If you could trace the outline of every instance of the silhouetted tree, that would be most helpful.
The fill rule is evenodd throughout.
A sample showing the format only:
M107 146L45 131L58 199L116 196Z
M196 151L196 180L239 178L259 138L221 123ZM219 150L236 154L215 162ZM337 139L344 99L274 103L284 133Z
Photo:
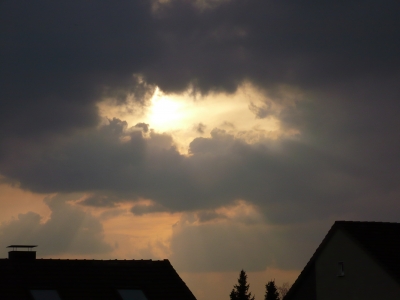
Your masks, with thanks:
M280 300L280 297L274 280L270 280L266 285L266 289L265 300Z
M249 288L249 284L247 284L247 276L244 270L242 270L239 275L238 284L235 285L230 294L230 299L233 300L254 300L255 298L254 296L252 297L251 293L248 292Z
M277 287L277 288L279 292L281 300L282 299L284 299L284 298L288 292L291 286L288 282L284 282L282 285Z

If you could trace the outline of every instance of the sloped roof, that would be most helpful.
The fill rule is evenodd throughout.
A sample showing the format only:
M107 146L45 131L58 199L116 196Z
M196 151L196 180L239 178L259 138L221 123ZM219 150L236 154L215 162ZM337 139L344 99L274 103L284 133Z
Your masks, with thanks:
M396 280L400 283L400 223L378 222L343 221L336 221L327 234L293 285L284 299L289 300L300 287L309 274L313 271L315 261L335 232L340 229L347 233L350 238L367 252L379 264Z
M34 289L56 289L63 300L111 299L120 300L117 289L141 289L149 300L166 300L170 299L179 300L192 300L196 299L189 289L176 272L168 260L155 261L151 260L73 260L39 259L28 261L21 261L9 259L0 259L0 299L15 299L22 300L31 298L29 290Z

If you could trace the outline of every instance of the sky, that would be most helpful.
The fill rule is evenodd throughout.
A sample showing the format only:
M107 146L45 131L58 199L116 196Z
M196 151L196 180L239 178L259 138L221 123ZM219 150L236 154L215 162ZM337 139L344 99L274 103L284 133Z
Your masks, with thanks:
M400 223L400 133L400 4L397 0L364 1L176 0L101 0L39 1L0 0L0 257L7 257L6 246L12 244L37 244L38 258L168 259L199 300L228 298L242 268L247 272L251 290L260 300L268 280L293 283L335 220L387 221Z

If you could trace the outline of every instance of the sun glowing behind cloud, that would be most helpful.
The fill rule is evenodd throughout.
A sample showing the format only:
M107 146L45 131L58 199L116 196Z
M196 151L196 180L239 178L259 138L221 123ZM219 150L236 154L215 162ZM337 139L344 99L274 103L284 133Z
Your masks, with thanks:
M146 120L152 127L168 131L169 130L181 125L182 120L185 119L185 105L181 102L174 100L172 97L165 95L157 88L151 100L151 106L148 113Z
M110 119L115 117L128 122L129 126L133 126L138 123L146 123L154 131L168 134L172 136L181 153L187 153L188 146L193 139L200 136L207 136L215 128L221 128L238 138L245 140L249 143L257 142L261 139L270 138L275 139L282 135L291 134L282 131L278 117L274 112L279 111L279 107L275 107L271 104L265 105L266 97L263 93L250 84L244 84L234 94L214 93L205 96L197 97L190 91L177 94L166 94L157 88L146 106L140 107L133 102L127 103L125 107L117 106L109 99L99 104L99 109L102 116Z

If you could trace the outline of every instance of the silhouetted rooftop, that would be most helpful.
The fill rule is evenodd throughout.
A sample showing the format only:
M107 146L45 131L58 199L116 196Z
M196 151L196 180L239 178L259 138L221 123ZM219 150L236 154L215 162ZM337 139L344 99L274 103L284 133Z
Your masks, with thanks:
M8 259L0 259L0 299L16 299L21 300L28 299L33 300L30 290L56 290L62 300L97 299L122 299L117 290L121 289L130 290L142 290L148 300L164 300L168 299L183 300L195 300L194 296L176 272L168 260L155 261L151 260L84 260L38 259L30 261L23 261Z
M315 261L335 232L340 229L347 233L350 238L367 252L380 265L396 280L400 283L400 223L378 222L344 221L336 221L327 234L324 239L311 258L303 270L285 298L289 300L291 296L307 277L307 274L313 271Z
M356 242L363 247L366 252L370 253L373 258L385 268L387 272L397 279L400 283L400 223L372 222L353 222L339 221L334 224L338 227L342 229L350 235Z

